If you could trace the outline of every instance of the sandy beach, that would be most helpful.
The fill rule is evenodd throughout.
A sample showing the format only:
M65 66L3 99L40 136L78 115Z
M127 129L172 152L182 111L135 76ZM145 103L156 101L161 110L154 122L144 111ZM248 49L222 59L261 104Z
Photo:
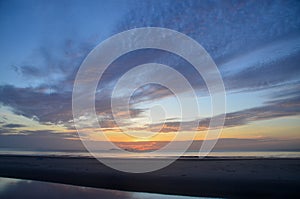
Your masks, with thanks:
M68 157L49 157L0 155L0 177L6 177L53 182L91 187L112 189L128 191L144 192L193 196L230 197L292 197L300 196L299 186L300 184L300 159L294 158L280 158L249 159L244 158L234 159L182 159L178 160L171 165L163 169L154 172L139 174L126 173L114 170L102 164L95 159L90 158ZM127 159L115 159L121 164L134 164L137 162ZM137 161L146 161L150 164L156 161L164 161L156 159L148 160L143 159Z

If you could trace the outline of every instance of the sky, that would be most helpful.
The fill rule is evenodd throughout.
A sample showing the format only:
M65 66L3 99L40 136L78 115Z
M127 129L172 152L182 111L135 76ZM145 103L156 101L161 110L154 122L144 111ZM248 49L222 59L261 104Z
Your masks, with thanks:
M223 79L226 92L226 118L223 130L216 148L222 150L299 150L300 138L300 23L300 1L294 1L159 1L154 0L140 1L126 0L98 1L0 1L0 148L51 150L72 150L83 149L74 125L72 110L72 96L73 84L79 67L89 52L104 40L117 33L134 28L145 27L162 27L178 31L187 35L201 44L214 60ZM182 134L182 142L186 141L190 134L196 132L194 148L199 147L207 130L211 115L211 100L203 79L187 61L171 53L153 49L145 49L131 52L118 58L105 72L97 88L95 106L101 129L86 128L87 140L105 145L105 141L98 138L96 133L102 132L117 145L139 150L148 150L157 149L173 139L176 133ZM145 136L139 139L124 134L116 124L111 109L111 95L114 87L121 76L136 66L150 62L165 64L175 69L187 78L195 91L199 105L200 114L184 118L179 118L178 104L173 94L166 88L156 85L148 85L138 88L130 100L130 108L131 119L124 119L122 128L129 129L132 134ZM149 121L148 116L157 105L162 105L167 114L159 111L153 116L154 122ZM137 84L143 79L151 79L151 75L145 77L141 75L131 77L133 82ZM198 128L189 128L191 122L199 122ZM177 133L179 123L184 123L184 129ZM154 75L160 72L152 68L148 68ZM118 93L118 97L123 98L122 93ZM161 130L151 137L154 131ZM179 95L185 95L183 90Z

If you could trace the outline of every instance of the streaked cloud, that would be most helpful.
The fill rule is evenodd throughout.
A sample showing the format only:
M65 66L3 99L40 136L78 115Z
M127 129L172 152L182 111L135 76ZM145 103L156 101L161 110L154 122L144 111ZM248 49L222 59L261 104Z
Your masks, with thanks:
M170 28L186 34L200 43L209 53L216 62L220 70L228 93L233 94L238 92L253 93L260 91L265 92L262 102L238 111L228 110L225 127L235 127L251 124L258 121L294 116L298 116L300 112L299 84L300 80L300 27L300 1L265 1L261 2L251 1L170 1L166 1L135 1L126 7L130 11L115 18L113 22L113 27L106 35L137 27L154 26ZM0 110L10 106L12 114L34 121L40 125L33 129L23 123L18 123L1 115L0 132L5 139L11 139L11 143L19 143L13 139L24 138L26 144L41 139L49 139L46 143L50 146L52 141L58 145L62 143L57 140L75 139L72 111L72 90L75 77L79 67L85 57L103 38L102 29L88 28L79 28L83 35L76 35L73 30L83 25L72 19L69 9L66 14L60 9L58 18L54 18L53 13L48 13L50 21L58 21L59 17L66 16L74 26L68 26L66 33L63 33L65 24L58 24L61 29L55 43L50 38L34 42L40 45L32 48L31 52L10 66L22 81L21 86L17 81L0 85ZM184 75L190 82L199 97L208 95L207 89L202 78L187 61L171 53L152 49L145 49L124 55L115 60L104 74L97 88L95 107L102 130L106 133L122 133L114 121L111 109L111 97L113 88L120 77L133 67L146 63L154 62L168 65ZM147 85L137 89L130 101L130 114L134 122L125 117L127 113L123 111L118 111L117 115L124 118L121 122L124 127L140 133L160 130L161 133L169 133L179 130L179 120L175 116L171 121L168 117L165 123L156 123L149 125L137 122L142 118L156 100L168 99L173 94L163 87L156 85ZM184 118L183 131L202 131L207 129L210 117L197 119L199 125L197 129L189 129L189 120ZM159 71L151 68L143 74L131 77L130 81L139 85L139 81L159 75ZM135 150L150 150L161 145L161 143L148 142L145 146L132 144L128 147ZM176 80L171 76L166 76L172 83L176 86ZM244 103L240 96L236 101L240 104ZM88 123L99 122L92 120L86 116ZM62 133L52 127L60 126ZM117 97L122 98L124 93L120 92ZM19 43L14 44L13 48L18 48ZM4 70L0 72L5 75L8 71ZM274 90L273 95L268 94ZM74 9L81 6L75 5Z
M226 115L224 128L240 126L252 123L253 122L264 120L274 119L278 118L283 117L295 116L300 115L300 96L299 94L296 96L292 95L285 98L271 100L266 102L263 106L246 109L239 111L227 113ZM149 128L154 130L161 129L161 133L167 133L176 131L179 129L180 121L176 121L174 118L173 121L168 121L164 123L161 123L150 125ZM210 117L205 119L201 119L195 120L200 123L197 129L191 129L189 124L195 122L193 121L181 122L184 124L182 130L185 131L194 131L198 130L200 131L207 130L210 122Z
M6 124L1 127L8 128L15 128L26 127L26 125L21 124L17 124L9 123L11 124Z

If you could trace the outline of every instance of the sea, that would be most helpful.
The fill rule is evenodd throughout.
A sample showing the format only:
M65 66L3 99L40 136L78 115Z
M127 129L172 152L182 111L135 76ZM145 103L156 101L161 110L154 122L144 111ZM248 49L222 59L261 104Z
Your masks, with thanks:
M65 151L55 150L39 150L17 149L12 149L0 148L0 155L14 155L37 156L50 156L73 157L85 157L108 158L171 158L178 157L181 153L178 151L159 153L152 152L150 153L130 152L126 152L119 150L106 150L95 152L92 154L87 151L63 150ZM188 151L179 157L182 158L187 158L185 159L194 158L220 158L224 159L228 158L232 159L233 158L300 158L300 151L213 151L208 154L204 157L197 151Z

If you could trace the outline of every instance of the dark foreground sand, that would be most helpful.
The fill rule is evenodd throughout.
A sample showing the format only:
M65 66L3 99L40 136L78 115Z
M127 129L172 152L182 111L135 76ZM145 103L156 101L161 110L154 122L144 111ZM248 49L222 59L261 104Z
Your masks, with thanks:
M280 197L284 198L291 197L299 198L300 194L300 159L196 159L178 160L171 165L161 170L153 172L141 174L136 174L120 172L109 168L103 165L96 160L91 158L46 157L18 156L6 156L2 155L0 158L0 176L44 181L61 183L74 185L130 191L160 193L171 194L195 196L236 197ZM147 160L151 165L151 161L161 161L159 160ZM126 160L126 164L130 164L130 160Z

